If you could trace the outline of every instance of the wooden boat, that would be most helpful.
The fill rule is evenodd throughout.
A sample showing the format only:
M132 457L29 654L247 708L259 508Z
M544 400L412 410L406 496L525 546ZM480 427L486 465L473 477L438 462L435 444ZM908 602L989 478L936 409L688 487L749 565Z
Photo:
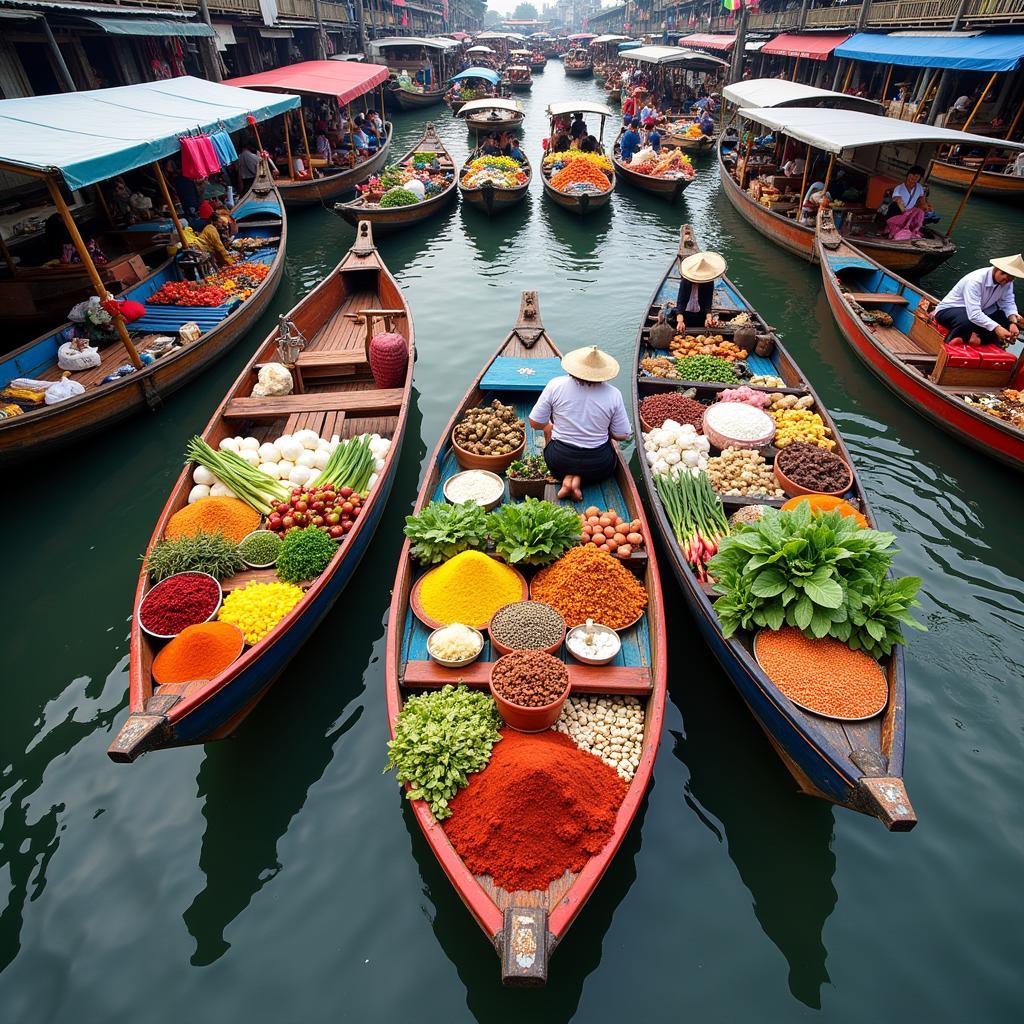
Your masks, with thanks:
M702 135L697 138L689 137L685 133L690 124L696 123L697 118L679 118L668 116L669 123L663 133L662 146L681 150L688 153L709 151L717 144L718 132L709 135Z
M392 122L385 122L386 139L377 152L356 164L338 169L326 174L318 170L319 177L299 180L283 178L277 179L277 186L287 206L296 207L331 203L343 195L354 190L357 184L377 173L387 165L393 133Z
M609 101L616 102L620 101L621 97L621 85L611 85L606 83L604 89L606 97Z
M620 147L617 141L614 147L612 158L617 176L630 185L664 199L671 203L676 202L686 188L694 181L696 177L663 178L641 173L633 169L620 158Z
M1024 469L1024 431L972 404L1007 387L1019 388L1024 381L1024 356L1008 357L1009 366L952 366L942 342L944 333L929 320L924 307L934 308L938 300L892 272L841 237L835 229L831 210L820 214L818 253L825 294L842 336L873 373L899 398L947 433L1019 471ZM863 311L889 314L891 326L864 323Z
M610 202L615 186L615 171L609 172L609 186L607 191L603 193L568 194L560 191L551 185L552 172L550 167L546 167L542 166L542 178L545 195L559 206L581 216L606 206Z
M505 69L501 79L500 85L504 88L512 90L514 92L527 92L531 90L533 82L529 67L525 65L511 65ZM526 72L526 78L518 78L510 77L509 73L514 70Z
M973 194L985 195L995 197L1024 197L1024 176L1010 174L984 169L978 176L973 188ZM974 180L976 167L936 159L932 161L928 180L952 189L966 191Z
M203 331L199 339L171 350L140 370L105 384L103 379L129 362L128 353L116 338L101 349L101 365L71 375L87 389L83 394L56 404L31 409L18 416L0 420L0 464L22 459L83 438L139 410L158 408L163 398L191 380L244 336L269 305L283 276L287 234L285 210L279 192L264 169L232 211L242 236L267 237L267 248L245 258L269 264L270 272L250 297L241 303L216 307L147 306L145 317L129 326L134 334L176 334L183 324L195 321ZM63 374L56 361L57 350L71 324L67 324L12 351L0 361L0 384L18 377L57 381ZM164 284L178 278L174 261L170 258L143 281L121 293L118 298L144 302Z
M384 207L368 202L362 195L351 202L335 204L334 211L354 226L361 221L370 221L376 233L385 233L418 223L447 208L457 195L457 182L454 164L450 155L441 142L432 123L428 123L419 142L400 159L400 164L405 165L419 152L432 152L437 154L441 172L452 174L450 184L442 191L418 203L402 207Z
M905 701L904 656L899 645L884 665L889 687L889 701L883 714L863 722L840 722L803 711L784 696L759 668L748 634L724 639L712 603L715 597L710 586L697 579L674 537L672 526L658 497L646 458L640 464L655 524L662 538L668 559L705 640L803 792L878 818L890 831L907 831L917 823L902 780L905 732ZM648 333L665 301L676 302L680 280L678 260L699 250L690 226L682 225L679 251L648 304L638 330L633 371L633 421L640 424L640 401L649 394L690 387L686 384L641 374L641 359L655 352L648 347ZM853 465L834 423L791 355L776 338L771 360L753 356L747 362L754 374L772 374L785 380L785 389L764 389L813 397L815 408L837 439L837 452ZM715 309L724 324L714 332L730 336L729 321L743 313L762 332L769 329L730 281L723 277L716 288ZM743 505L758 503L780 505L782 500L723 497L727 515ZM855 471L851 499L870 518L866 495ZM726 385L696 384L697 398L711 398Z
M648 610L637 625L622 633L623 648L612 664L600 668L572 663L569 667L571 683L578 692L637 696L645 705L643 751L638 768L617 815L614 833L608 844L577 873L567 873L543 891L509 892L495 885L489 876L472 874L422 800L410 804L427 841L466 906L502 958L502 977L506 984L537 985L546 981L548 960L600 880L626 834L646 791L656 754L666 692L666 633L660 583L653 547L649 549L646 567L635 565L649 592ZM517 323L462 399L432 455L415 510L440 497L443 483L458 468L450 443L453 428L466 409L496 398L516 406L523 421L547 379L561 373L559 352L543 326L535 292L523 292ZM410 610L410 590L419 572L411 562L408 542L404 543L389 614L386 661L387 710L392 736L397 716L407 695L458 680L476 688L486 688L491 664L489 648L485 648L486 661L479 661L462 670L448 670L427 659L426 642L428 632ZM584 490L584 506L627 508L629 515L645 521L641 504L625 460L620 456L616 477ZM528 445L536 451L537 435L527 426ZM513 951L529 946L530 954L517 958ZM536 368L534 376L520 375L520 368Z
M400 109L405 110L419 110L443 102L446 91L446 87L419 92L403 89L393 79L387 91L387 99Z
M467 187L462 181L470 162L482 155L479 149L474 149L460 171L458 177L458 187L464 202L491 215L498 213L511 207L525 199L532 181L532 168L524 153L525 161L522 166L527 175L527 180L521 185L510 188L498 186L488 182L476 187Z
M525 114L519 102L500 98L494 99L483 99L470 101L461 108L459 115L465 119L468 128L478 133L500 132L519 128L523 123Z
M583 50L569 51L564 57L564 72L567 77L590 77L593 73L593 63L588 51Z
M723 139L717 148L723 191L736 210L751 226L786 250L810 260L815 259L814 224L803 224L787 213L798 211L799 203L791 204L794 208L784 212L764 206L743 190L723 160ZM864 251L888 268L906 275L919 276L933 270L951 257L956 250L955 245L945 236L926 227L923 238L897 242L878 236L858 236L858 244Z
M393 439L385 464L341 550L295 608L264 638L249 648L226 670L210 681L154 686L151 671L157 643L140 629L137 614L133 617L130 658L130 713L107 753L116 762L130 762L149 750L217 740L230 733L258 701L336 601L372 540L394 482L409 411L414 351L413 322L403 295L375 249L369 224L360 224L354 245L331 274L293 308L287 317L308 342L297 358L294 371L302 383L299 392L281 397L251 397L260 365L277 359L278 331L274 331L258 349L228 393L202 435L216 449L221 439L241 433L267 439L300 429L315 429L321 436L351 438L370 431ZM369 373L367 345L381 322L407 336L410 354L404 386L388 390L377 389ZM158 520L150 545L161 539L170 516L185 505L192 485L192 465L185 465ZM222 582L225 593L254 581L274 582L274 569L247 570ZM141 572L135 598L136 610L150 587L146 573Z
M535 75L544 71L548 58L542 53L534 53L528 62L531 72Z

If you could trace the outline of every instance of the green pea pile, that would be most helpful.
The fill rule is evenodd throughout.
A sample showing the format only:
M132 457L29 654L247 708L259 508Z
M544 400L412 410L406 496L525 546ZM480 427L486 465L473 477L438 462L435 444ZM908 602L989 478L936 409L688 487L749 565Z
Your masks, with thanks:
M727 360L716 356L700 355L695 355L676 360L676 371L680 380L713 383L736 384L740 378L733 364Z

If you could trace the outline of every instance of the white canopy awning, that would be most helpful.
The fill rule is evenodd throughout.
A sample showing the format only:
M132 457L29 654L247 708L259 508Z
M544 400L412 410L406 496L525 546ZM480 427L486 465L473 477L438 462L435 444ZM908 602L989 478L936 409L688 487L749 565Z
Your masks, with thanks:
M445 50L462 45L457 41L452 39L412 37L389 37L370 41L369 45L378 49L406 47L412 48L421 47Z
M1024 150L1024 144L995 139L948 129L855 111L824 108L781 107L777 108L740 108L739 115L824 151L835 154L870 146L905 143L942 143Z
M630 37L624 35L609 34L605 35L601 35L591 40L589 44L591 47L597 45L615 42L628 41Z
M620 56L626 59L663 66L688 65L695 67L728 67L728 61L697 51L681 47L656 45L640 47L621 52Z
M583 113L590 113L602 116L610 116L611 112L608 107L591 101L577 100L549 104L545 113L550 118L566 114Z
M725 87L723 94L726 100L738 106L755 106L761 108L773 108L782 106L819 105L835 109L846 109L859 110L870 113L882 113L882 104L864 97L859 97L776 78L763 78L733 83Z
M467 49L467 54L480 53L494 53L495 51L490 47L482 45L477 45Z
M511 99L495 98L488 99L473 100L464 104L459 111L457 116L465 116L470 113L489 110L503 110L522 113L524 109L519 101Z

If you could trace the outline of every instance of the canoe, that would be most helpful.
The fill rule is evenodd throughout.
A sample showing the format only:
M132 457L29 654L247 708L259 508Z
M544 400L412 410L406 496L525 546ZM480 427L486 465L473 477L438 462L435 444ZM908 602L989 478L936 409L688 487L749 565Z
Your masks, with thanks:
M545 55L542 54L536 55L528 62L532 74L536 74L544 71L548 59Z
M623 840L648 787L657 749L666 693L666 626L656 559L652 549L636 563L649 595L648 610L637 625L623 632L623 651L606 668L570 664L570 679L578 692L637 696L645 706L641 761L617 814L614 831L606 846L576 874L568 872L543 891L508 891L495 885L488 875L473 875L422 800L410 804L429 846L465 904L501 958L505 984L542 984L547 978L548 959L596 887ZM495 398L516 406L523 422L545 381L561 372L558 351L542 324L535 292L523 292L516 325L463 397L432 455L416 506L417 511L440 497L443 483L457 468L450 440L453 428L465 410ZM453 672L428 661L425 643L428 632L410 610L410 590L420 570L414 568L406 540L394 586L389 618L386 655L387 709L391 734L405 698L418 691L461 679L474 688L487 688L491 651L484 651L487 660ZM628 515L647 523L625 460L621 456L615 478L585 490L581 508L591 504L603 508L628 509ZM511 951L532 946L537 955L514 958ZM536 450L535 434L527 425L528 443ZM538 370L532 377L517 371L533 366Z
M620 157L620 148L617 142L613 150L612 158L617 174L623 181L636 188L650 193L666 200L671 203L676 202L686 188L694 181L696 177L686 178L663 178L641 173L630 168Z
M446 91L446 87L422 92L417 92L403 89L393 84L386 94L389 101L393 101L401 110L418 110L442 102Z
M418 152L437 152L441 171L452 173L451 183L439 193L418 203L403 207L384 207L368 202L362 195L350 202L335 204L334 211L348 222L355 225L362 221L370 221L376 234L387 233L423 221L447 208L457 195L457 180L453 161L437 134L432 123L428 123L419 142L400 159L399 163L404 165Z
M542 165L542 178L545 194L557 205L581 216L603 207L609 203L615 187L615 174L614 169L609 176L609 189L604 193L567 194L556 189L550 184L551 170Z
M0 464L49 451L73 440L77 442L119 420L145 409L158 409L164 397L183 386L241 339L266 310L283 276L288 224L279 191L267 174L261 174L232 210L242 236L267 238L267 247L245 258L269 265L269 274L244 302L214 307L147 306L145 317L129 326L136 337L147 334L176 334L181 326L192 321L204 331L199 340L179 346L142 369L104 384L102 379L129 362L129 356L118 339L102 347L100 367L71 374L87 388L83 394L51 406L43 406L0 421ZM17 377L56 380L63 376L55 358L64 332L73 325L67 323L11 352L0 360L0 386ZM171 258L141 282L117 296L145 303L161 286L179 277Z
M720 139L718 150L720 174L724 193L737 211L750 225L787 251L812 261L816 258L813 224L806 225L778 211L768 209L743 190L723 162L722 156L724 139ZM858 236L858 244L867 253L888 268L909 276L920 276L933 270L951 257L956 250L955 244L944 235L927 228L923 238L898 242L878 237Z
M939 300L893 273L836 233L830 211L822 211L818 249L825 294L841 335L873 373L903 401L950 435L1019 471L1024 470L1024 431L970 403L978 400L1024 381L1024 355L1006 367L958 367L950 365L943 347L943 332L927 318L926 306L932 310ZM892 326L868 325L861 317L861 310L885 312L892 320Z
M375 249L369 224L359 225L355 243L336 268L286 315L308 342L297 358L295 372L302 377L302 392L280 397L251 397L260 365L277 360L278 330L273 331L258 349L231 388L201 436L215 449L222 438L242 434L269 440L300 429L313 429L324 437L351 438L370 431L393 439L386 460L355 524L325 572L310 585L296 607L263 638L224 671L209 681L155 686L151 671L157 643L141 630L134 614L130 647L130 713L107 752L114 762L129 763L150 750L205 742L228 735L260 699L339 597L373 538L393 484L408 417L414 350L413 324L406 300ZM386 326L407 337L410 355L403 387L378 390L370 377L366 351L370 334L379 329L386 312ZM185 505L193 483L190 463L179 476L156 525L149 547L163 536L169 517ZM226 593L253 581L274 582L274 569L252 569L222 581ZM149 589L147 575L141 572L134 601L136 610Z
M757 665L749 634L724 639L712 602L716 598L709 585L700 581L686 560L655 489L650 465L642 457L639 462L655 524L684 596L709 647L803 792L877 818L891 831L907 831L917 823L903 783L906 701L903 651L898 645L883 665L889 689L888 705L881 715L863 722L841 722L803 711L782 694ZM682 225L679 252L650 300L638 330L633 369L633 421L640 424L639 403L649 394L684 388L688 385L641 374L641 359L654 353L646 338L664 301L676 301L679 285L678 259L700 250L689 225ZM850 500L871 520L866 495L837 428L792 356L777 339L770 360L752 356L747 362L754 374L772 374L786 381L785 393L812 396L817 411L838 440L836 450L855 470ZM715 308L723 322L745 312L762 333L766 324L727 278L716 287ZM727 516L747 503L782 504L782 499L726 497L722 500ZM697 397L707 400L725 386L697 384ZM729 327L713 329L728 338Z
M527 157L522 166L527 175L527 181L519 186L508 188L486 183L478 187L470 188L463 184L463 177L470 162L481 155L479 149L471 151L465 165L459 170L458 187L464 202L491 215L502 212L525 199L532 181L532 169Z
M669 124L676 125L683 124L682 130L670 131L666 128L663 134L662 146L679 149L685 152L705 152L716 145L718 138L718 132L709 135L703 135L697 138L691 138L684 134L689 123L696 123L696 118L676 118L669 116Z
M514 129L522 125L525 115L522 111L497 110L472 113L465 116L466 123L469 128L479 133L499 132Z
M591 76L593 72L593 67L591 63L580 65L576 65L564 64L564 72L567 77L586 77Z
M995 171L983 170L974 185L972 194L999 197L1024 197L1024 177ZM974 177L976 168L945 161L933 160L927 180L949 188L964 191L970 187Z
M531 91L533 82L531 78L525 81L516 81L503 78L500 83L503 88L508 89L514 92L527 92Z
M304 180L277 179L277 186L287 206L298 207L329 203L355 188L356 184L377 173L387 165L393 133L392 122L385 122L386 140L376 153L352 166L341 168L335 172Z

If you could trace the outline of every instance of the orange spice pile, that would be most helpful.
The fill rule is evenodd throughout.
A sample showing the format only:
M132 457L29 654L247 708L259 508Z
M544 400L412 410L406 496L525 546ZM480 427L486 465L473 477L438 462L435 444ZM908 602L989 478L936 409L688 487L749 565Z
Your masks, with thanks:
M648 598L645 589L635 576L614 557L591 544L572 549L557 561L537 574L532 583L531 596L552 606L561 614L570 628L585 622L588 618L613 629L622 628L637 619L645 610Z
M756 658L766 674L785 695L803 707L829 717L852 719L867 717L879 713L887 704L888 690L886 678L880 666L864 652L852 650L847 644L833 638L812 639L806 637L795 627L784 627L778 631L762 630L756 640Z

